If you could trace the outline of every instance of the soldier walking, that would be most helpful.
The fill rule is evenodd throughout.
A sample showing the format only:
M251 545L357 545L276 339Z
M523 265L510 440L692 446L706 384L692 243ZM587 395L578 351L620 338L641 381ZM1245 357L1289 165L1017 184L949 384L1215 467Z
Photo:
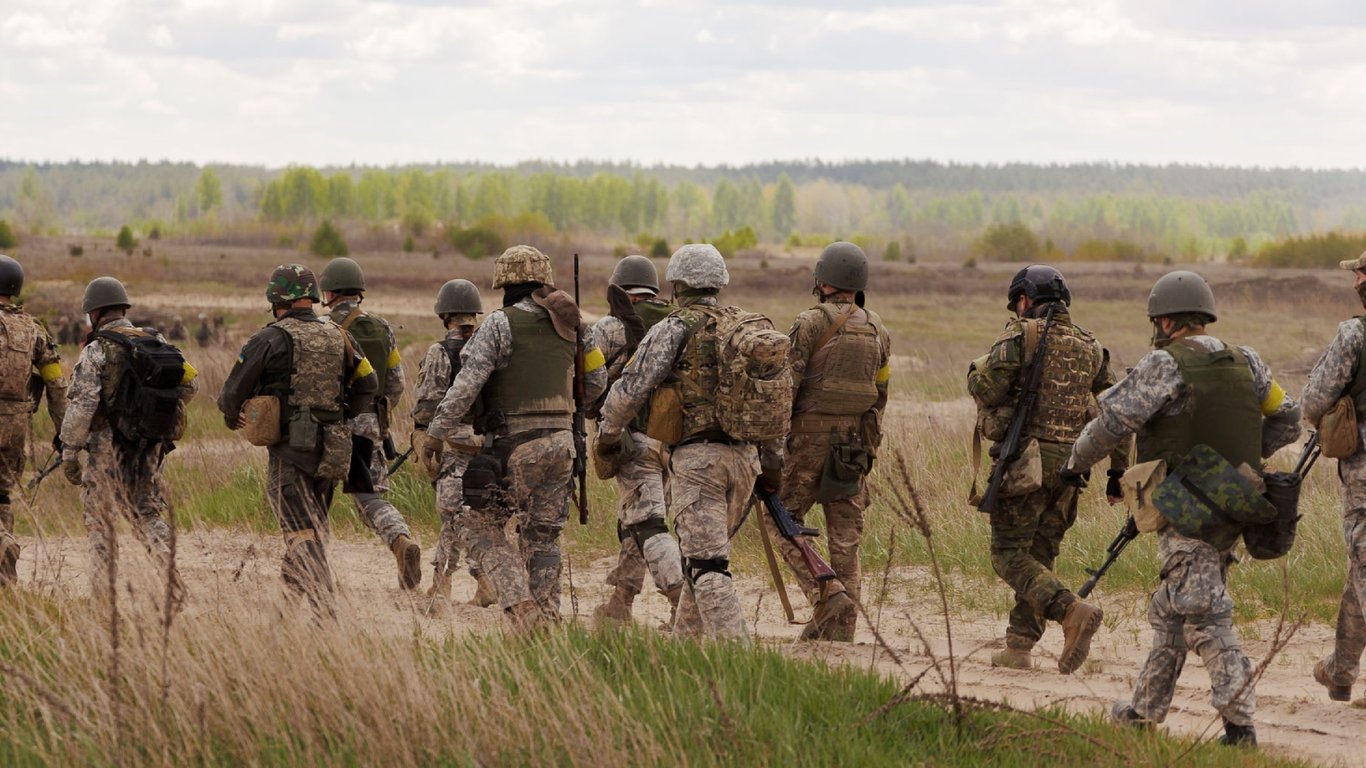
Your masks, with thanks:
M1205 332L1217 317L1213 293L1206 281L1193 271L1175 271L1157 280L1149 297L1147 312L1153 327L1154 350L1143 357L1126 378L1099 397L1099 415L1084 427L1061 474L1063 482L1081 482L1085 471L1137 432L1137 462L1162 461L1167 469L1180 468L1196 449L1213 449L1227 464L1261 474L1261 461L1299 436L1300 406L1287 397L1260 356L1251 347L1233 347ZM1243 652L1232 624L1233 603L1226 589L1226 573L1240 529L1211 531L1206 541L1181 534L1172 523L1160 528L1158 546L1162 581L1150 599L1148 619L1154 631L1153 644L1130 702L1116 701L1110 713L1116 722L1138 726L1164 722L1176 683L1190 649L1200 655L1211 678L1212 702L1226 726L1221 744L1255 746L1255 695L1251 664ZM1260 493L1247 482L1246 495L1260 500ZM1173 520L1170 510L1159 508L1168 522Z
M1022 432L1029 442L1014 463L1035 477L1002 492L1002 498L990 517L993 570L1015 591L1015 606L1010 612L1004 650L993 655L992 665L1023 669L1032 667L1031 651L1043 635L1046 620L1061 623L1065 643L1057 664L1061 674L1071 674L1086 659L1091 638L1102 622L1102 609L1081 600L1052 572L1065 533L1075 522L1079 490L1059 481L1058 472L1094 408L1095 397L1114 383L1107 352L1091 333L1072 322L1069 311L1071 295L1062 273L1048 265L1033 265L1019 271L1009 285L1007 308L1015 313L987 355L973 362L966 384L979 410L978 425L987 440L1002 441L1024 389L1025 375L1034 364L1044 366L1036 401ZM1111 453L1106 494L1114 501L1120 498L1119 479L1127 462L1127 449L1117 442ZM1048 329L1047 345L1040 345L1045 325ZM1041 361L1035 359L1041 346L1047 351Z
M561 559L560 536L568 516L574 457L572 422L575 409L573 395L578 339L584 333L578 307L567 293L555 289L551 259L533 246L515 244L496 259L493 287L503 289L503 306L491 313L462 348L460 368L431 420L421 446L425 466L443 464L446 443L461 437L461 423L479 398L485 414L474 427L485 436L485 447L472 461L464 477L464 494L471 508L467 515L473 555L514 626L528 630L559 619ZM589 400L597 397L606 382L602 354L588 337L583 343L584 389ZM516 512L520 555L513 552L504 532L507 519Z
M349 333L314 312L313 305L321 300L315 273L300 264L279 265L271 274L265 293L275 320L247 340L217 402L228 427L235 430L248 426L244 406L253 397L275 398L280 428L268 448L267 500L283 532L286 549L282 563L282 578L293 594L307 597L320 616L333 613L333 583L324 546L329 531L327 514L335 484L348 474L352 442L346 420L370 407L378 387L371 365Z
M669 533L666 520L665 483L670 448L647 434L648 404L627 426L634 449L629 459L625 459L615 475L618 493L617 527L620 546L617 564L607 576L607 583L614 588L609 600L595 609L594 616L598 622L630 623L634 598L642 590L647 569L656 587L676 610L684 582L679 544ZM609 383L617 380L647 331L673 311L674 305L656 298L659 291L657 269L648 257L630 254L617 262L607 288L610 313L594 324L594 335L606 359Z
M26 438L31 429L30 416L40 404L35 397L46 394L48 413L56 430L60 430L67 405L67 382L63 374L59 352L44 324L27 313L17 301L24 284L24 272L20 263L9 256L0 255L0 330L6 342L0 346L0 588L15 583L20 547L13 534L14 520L10 494L17 490L24 465ZM54 447L60 451L60 438L54 438Z
M353 491L350 495L360 517L385 543L395 557L401 589L415 589L421 581L421 553L402 514L385 496L388 489L388 481L385 445L392 445L389 429L391 408L397 404L406 386L395 336L387 320L361 308L365 289L365 279L360 266L348 257L337 257L327 263L318 279L324 306L330 309L329 318L353 337L370 363L378 380L378 391L371 406L354 415L349 421L352 437L360 439L358 447L364 456L368 442L368 463L373 489Z
M81 487L83 516L95 562L91 572L93 593L107 599L107 571L116 557L113 523L120 512L131 520L136 535L168 573L174 605L181 605L186 592L171 557L168 518L174 513L166 496L161 464L185 427L185 405L197 393L197 370L153 329L136 328L125 316L131 304L124 284L107 275L90 281L85 290L82 308L94 331L74 367L65 414L61 423L62 471L68 481ZM144 369L136 376L131 373L134 362Z
M1361 372L1362 351L1366 340L1366 321L1359 317L1340 322L1336 336L1312 369L1302 399L1304 419L1315 425L1343 398L1350 398L1357 416L1357 450L1339 459L1339 476L1343 484L1343 527L1348 564L1336 625L1336 633L1333 651L1313 667L1313 678L1326 688L1331 700L1351 701L1352 688L1358 676L1361 656L1366 646L1366 551L1366 436L1366 375ZM1366 307L1366 252L1356 259L1340 262L1341 269L1352 271L1356 291Z

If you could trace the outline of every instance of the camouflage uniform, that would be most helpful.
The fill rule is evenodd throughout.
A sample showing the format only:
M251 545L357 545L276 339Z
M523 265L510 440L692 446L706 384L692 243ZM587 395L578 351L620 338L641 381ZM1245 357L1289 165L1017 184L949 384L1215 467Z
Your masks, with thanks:
M1150 601L1149 620L1154 630L1153 647L1140 675L1131 704L1136 717L1151 722L1163 722L1188 650L1199 653L1211 678L1212 702L1228 724L1251 727L1256 695L1251 678L1251 665L1242 650L1232 624L1232 602L1226 591L1226 564L1232 560L1232 547L1222 552L1208 543L1183 536L1168 524L1160 533L1158 546L1162 581ZM1069 466L1079 472L1091 466L1135 433L1139 433L1139 461L1146 460L1148 432L1157 421L1195 413L1192 390L1184 381L1176 358L1166 348L1148 352L1128 376L1099 398L1100 415L1087 425L1073 448ZM1262 414L1260 456L1267 457L1299 436L1300 406L1280 390L1269 369L1253 349L1240 346L1251 374L1251 385ZM1228 348L1221 340L1199 334L1177 340L1195 351L1215 352ZM1235 393L1220 394L1229 400Z
M1338 475L1343 484L1343 527L1348 564L1337 620L1334 651L1322 660L1322 667L1332 685L1350 688L1358 677L1361 656L1366 646L1366 619L1362 616L1366 607L1366 417L1359 401L1357 408L1360 446L1356 454L1338 460ZM1304 419L1309 423L1317 424L1342 396L1352 396L1363 347L1366 342L1366 327L1359 317L1340 323L1336 336L1312 369L1302 399Z
M168 517L173 513L166 496L161 467L168 446L158 443L143 448L127 445L117 438L111 425L110 408L127 351L113 342L97 338L84 347L74 369L61 431L64 462L78 462L81 449L87 451L81 479L82 514L97 566L90 572L95 593L102 593L107 586L105 570L111 561L111 525L119 512L130 518L136 535L163 567L175 565L170 560ZM197 371L186 361L180 389L181 403L186 403L198 392ZM135 328L124 316L103 320L96 331L115 331Z
M25 460L25 442L31 429L30 416L39 405L32 396L46 394L48 411L55 428L60 429L67 406L67 381L63 375L60 356L44 324L29 315L18 304L0 303L0 330L7 341L0 355L0 586L12 582L20 547L13 536L14 522L10 494L18 488ZM30 386L39 381L43 387L35 392Z
M406 386L395 336L387 321L373 314L365 313L382 325L388 336L387 353L384 360L371 360L370 364L378 372L381 365L385 368L384 391L375 395L376 406L356 414L349 423L353 435L370 441L373 447L369 466L375 492L355 492L350 495L361 518L390 548L399 536L411 537L411 532L400 511L383 496L388 490L387 461L381 446L387 435L387 426L382 428L378 412L382 406L386 414L400 400ZM330 319L339 326L345 325L348 317L360 307L357 297L344 296L339 298L330 305Z
M471 552L506 610L533 600L547 618L559 618L561 558L559 536L567 521L572 481L574 449L570 426L572 403L566 413L509 417L498 439L519 443L507 458L504 485L517 514L520 554L514 554L504 534L505 524L512 511L500 503L467 513ZM513 365L516 346L508 310L514 310L536 323L549 323L549 313L529 296L490 314L461 351L461 369L441 401L428 427L427 437L448 442L461 438L463 420L492 376ZM588 399L597 398L605 384L606 372L589 330L585 335L586 364L585 388Z
M1042 462L1043 487L1027 494L1001 498L991 517L991 552L994 571L1015 590L1015 604L1009 616L1006 638L1007 648L1027 652L1041 639L1047 620L1060 621L1076 597L1052 571L1064 536L1076 520L1077 490L1058 481L1058 471L1072 449L1072 444L1094 410L1094 397L1115 383L1107 352L1090 332L1073 324L1067 310L1057 303L1049 336L1038 397L1024 436L1038 440ZM1049 304L1036 305L1029 319L1011 319L986 357L973 365L968 376L968 390L986 419L993 418L1004 424L1021 394L1022 378L1031 361L1027 360L1028 337L1042 334L1043 319L1039 316ZM1109 462L1112 470L1127 467L1127 443L1116 443Z
M799 524L817 501L822 475L833 445L853 445L868 451L870 460L880 438L890 372L890 337L877 314L848 302L829 301L799 314L789 330L795 396L792 428L786 443L780 498ZM830 552L830 564L838 577L824 585L827 593L844 590L856 601L860 595L859 549L868 497L865 478L859 478L857 492L844 498L821 502L826 522L825 536ZM761 522L769 531L810 604L815 605L823 596L796 546L780 535L770 515L761 515ZM843 314L849 314L841 329L818 350L815 345ZM851 638L857 612L848 612L843 630Z

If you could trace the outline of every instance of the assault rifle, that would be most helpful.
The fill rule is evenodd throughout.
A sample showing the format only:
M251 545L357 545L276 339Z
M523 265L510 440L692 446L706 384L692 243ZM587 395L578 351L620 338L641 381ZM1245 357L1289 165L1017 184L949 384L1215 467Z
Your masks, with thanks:
M398 456L389 466L387 470L388 475L392 475L397 472L400 467L410 458L414 450L411 444L408 449Z
M1098 569L1086 569L1090 576L1086 582L1077 590L1076 595L1081 598L1086 598L1094 589L1102 577L1120 556L1129 543L1135 539L1139 533L1134 519L1131 515L1126 521L1124 526L1107 548L1107 557Z
M48 476L61 466L62 461L60 451L54 453L51 463L34 475L26 485L26 491L31 492Z
M819 583L836 578L836 574L831 566L820 556L806 539L821 534L818 529L798 524L783 504L777 492L768 490L762 486L761 481L756 481L754 493L771 517L781 535L797 547L811 576Z
M1006 436L995 446L996 460L992 467L989 481L978 508L982 512L993 513L996 509L1005 472L1023 447L1024 429L1037 402L1048 344L1057 304L1050 303L1046 311L1045 320L1038 344L1026 378L1026 384L1019 397Z
M575 451L575 456L573 468L577 483L577 503L580 525L586 525L589 517L589 508L587 482L587 458L585 410L588 406L585 385L585 355L583 325L581 320L577 332L573 390L575 409L573 417L572 429ZM574 297L575 304L579 306L580 296L579 265L579 256L576 252L573 257Z

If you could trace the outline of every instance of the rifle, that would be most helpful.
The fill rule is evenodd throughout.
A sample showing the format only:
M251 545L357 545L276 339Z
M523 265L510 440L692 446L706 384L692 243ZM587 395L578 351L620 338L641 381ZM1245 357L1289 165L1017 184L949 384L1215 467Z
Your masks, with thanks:
M60 452L56 452L48 466L38 472L26 485L26 492L31 492L49 475L55 471L62 463Z
M799 550L810 574L818 583L836 578L836 574L831 566L820 556L806 539L820 534L818 529L798 524L785 507L776 491L768 491L761 485L761 481L756 481L754 492L772 518L780 534L794 545Z
M392 475L397 472L400 467L410 458L414 450L411 444L408 449L400 455L398 455L397 459L390 464L387 470L388 475ZM386 438L386 442L392 439Z
M1036 351L1026 378L1026 384L1019 398L1010 424L1005 436L995 449L997 456L992 468L990 478L978 508L982 512L993 513L998 505L1000 491L1006 470L1017 456L1022 447L1024 428L1036 404L1043 371L1043 366L1057 304L1050 303L1046 312L1045 320Z
M575 450L574 471L577 483L577 503L580 525L586 525L589 517L589 508L587 484L587 457L585 411L587 404L585 384L585 355L583 325L581 320L577 332L573 391L575 407L572 430ZM574 293L574 301L577 306L580 300L579 256L576 252L573 257Z
M1087 598L1107 571L1120 556L1129 543L1135 539L1139 533L1134 519L1131 515L1126 521L1124 526L1107 548L1107 557L1098 569L1086 569L1090 576L1086 582L1077 590L1076 595L1081 598Z
M386 435L382 441L382 448L384 457L391 460L397 457L398 453L394 442L392 436Z

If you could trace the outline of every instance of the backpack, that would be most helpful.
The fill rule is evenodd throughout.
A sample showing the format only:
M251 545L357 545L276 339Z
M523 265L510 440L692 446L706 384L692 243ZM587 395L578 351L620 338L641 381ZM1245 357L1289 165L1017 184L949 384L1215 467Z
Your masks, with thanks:
M185 359L178 348L145 331L137 331L137 335L100 330L93 336L120 345L126 353L116 379L116 385L108 416L110 424L118 436L129 442L170 442L178 438L183 430L180 386L185 374Z
M766 316L733 308L719 311L709 307L694 307L715 319L718 383L713 399L717 420L723 432L735 439L756 442L785 437L790 429L793 398L791 366L789 360L790 338L775 329Z

